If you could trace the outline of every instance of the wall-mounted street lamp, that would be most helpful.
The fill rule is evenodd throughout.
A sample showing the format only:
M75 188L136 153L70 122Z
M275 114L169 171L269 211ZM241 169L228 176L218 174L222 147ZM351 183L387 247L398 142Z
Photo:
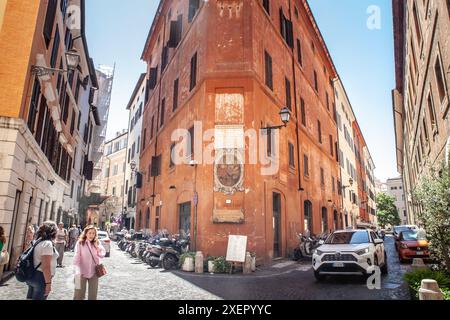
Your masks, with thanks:
M342 186L342 189L345 191L346 188L351 188L353 186L354 182L354 181L351 177L349 180L349 185L345 186Z
M284 107L280 112L279 114L282 122L283 122L283 125L277 126L273 126L261 128L263 130L276 130L281 129L288 126L286 125L289 123L291 116L291 111L286 107Z
M78 66L81 60L80 54L75 50L71 49L72 50L68 50L65 54L67 66L68 70L64 70L33 65L31 68L31 72L39 77L41 76L45 76L55 72L60 73L64 73L75 70Z

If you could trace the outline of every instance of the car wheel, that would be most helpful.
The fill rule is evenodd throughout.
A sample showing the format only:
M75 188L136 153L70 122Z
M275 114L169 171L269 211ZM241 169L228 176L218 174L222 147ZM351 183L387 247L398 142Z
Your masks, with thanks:
M381 273L384 275L388 274L388 267L387 256L385 252L384 257L384 263L382 267L381 268Z
M321 275L318 271L314 271L314 275L317 281L321 282L321 281L325 280L326 276L325 275Z

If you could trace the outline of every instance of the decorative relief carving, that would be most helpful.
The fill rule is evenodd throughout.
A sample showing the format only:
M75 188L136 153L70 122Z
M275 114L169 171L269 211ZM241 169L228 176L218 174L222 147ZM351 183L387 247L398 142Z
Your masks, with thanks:
M242 9L243 7L243 3L242 1L230 0L224 0L220 1L217 1L217 5L219 10L219 13L220 17L227 17L230 19L234 18L232 17L240 18Z
M223 193L227 195L232 195L238 192L244 191L243 180L244 182L244 159L242 150L234 149L221 149L216 151L216 158L214 168L214 191Z

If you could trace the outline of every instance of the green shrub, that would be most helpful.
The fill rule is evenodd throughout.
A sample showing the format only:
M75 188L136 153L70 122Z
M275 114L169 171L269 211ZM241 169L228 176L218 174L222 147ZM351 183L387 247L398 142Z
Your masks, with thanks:
M450 300L450 289L441 289L442 292L444 296L444 300Z
M421 286L422 279L429 279L436 280L441 290L446 291L448 296L450 289L450 277L445 273L441 271L435 271L428 269L419 269L405 274L404 277L405 281L407 282L409 286L414 292L417 299L418 297L418 292Z
M225 257L219 257L214 260L214 272L219 273L229 273L231 269L231 264L228 262L227 262Z
M196 253L194 252L186 252L188 253L183 253L180 257L179 264L180 268L182 267L184 263L186 258L189 257L193 258L195 264L195 257Z

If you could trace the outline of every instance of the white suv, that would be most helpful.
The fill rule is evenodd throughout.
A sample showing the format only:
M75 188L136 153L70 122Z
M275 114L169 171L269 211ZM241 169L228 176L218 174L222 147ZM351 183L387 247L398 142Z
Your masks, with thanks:
M388 274L387 257L383 242L373 230L342 230L333 232L322 245L315 250L312 261L315 276L317 280L322 281L327 275L348 274L361 274L365 276L370 276L373 272L373 266L378 266L383 274Z

